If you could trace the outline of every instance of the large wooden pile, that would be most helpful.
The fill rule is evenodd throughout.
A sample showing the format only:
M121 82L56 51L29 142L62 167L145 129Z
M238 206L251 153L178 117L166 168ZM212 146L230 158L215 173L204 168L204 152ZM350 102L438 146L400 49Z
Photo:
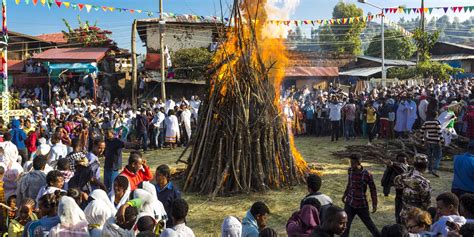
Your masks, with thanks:
M279 99L275 91L274 79L270 75L278 61L269 62L265 57L265 47L270 45L261 45L261 22L265 22L264 1L242 0L235 0L232 20L233 24L228 32L227 41L222 44L215 56L209 88L209 95L204 101L200 114L197 130L193 142L192 150L187 162L184 187L184 191L192 191L210 195L211 197L239 192L263 191L296 184L301 182L307 169L307 165L292 144L292 139L289 135L286 123L278 103Z
M344 150L333 152L332 155L338 158L347 158L354 154L358 154L366 161L377 163L382 163L389 159L393 160L397 154L404 152L410 157L413 157L415 154L420 153L427 154L427 148L419 139L414 136L410 136L409 138L388 140L384 142L375 143L370 146L366 145L350 145ZM460 154L466 150L461 147L465 147L466 141L467 138L460 137L448 146L447 147L443 146L443 155L454 156L452 155Z

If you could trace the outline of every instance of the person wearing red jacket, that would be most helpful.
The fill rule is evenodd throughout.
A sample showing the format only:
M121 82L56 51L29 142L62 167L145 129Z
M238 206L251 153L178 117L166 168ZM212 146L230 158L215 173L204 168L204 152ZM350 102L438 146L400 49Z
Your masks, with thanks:
M136 151L132 151L129 157L128 164L121 173L120 175L127 177L131 190L132 191L136 190L138 185L144 181L149 181L153 179L153 176L151 171L150 170L149 166L146 165L146 160L142 159L142 155L140 152Z

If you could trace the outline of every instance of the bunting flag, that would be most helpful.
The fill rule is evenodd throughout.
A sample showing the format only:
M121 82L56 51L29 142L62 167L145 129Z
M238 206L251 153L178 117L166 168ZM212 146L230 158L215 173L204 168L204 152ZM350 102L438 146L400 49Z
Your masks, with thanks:
M78 7L81 12L83 8L84 8L85 4L77 4L77 8Z
M40 0L41 4L44 6L46 2L46 0Z
M447 14L450 9L453 13L461 13L464 9L464 13L471 12L474 10L474 6L455 6L451 7L439 7L419 8L409 8L403 7L389 8L385 8L382 10L386 13L392 13L390 14L398 13L411 14L412 12L415 13L425 13L432 14L433 10L443 10L445 14L446 12Z
M16 5L19 5L20 1L21 0L15 0Z
M61 7L62 3L63 2L59 1L56 0L55 2L59 9Z
M34 7L35 6L36 6L38 2L38 0L33 0Z
M92 7L93 6L89 4L85 4L85 7L88 13L91 11Z
M30 0L25 0L25 2L28 6Z
M70 6L70 3L68 2L62 2L62 6L63 5L67 8L71 7Z

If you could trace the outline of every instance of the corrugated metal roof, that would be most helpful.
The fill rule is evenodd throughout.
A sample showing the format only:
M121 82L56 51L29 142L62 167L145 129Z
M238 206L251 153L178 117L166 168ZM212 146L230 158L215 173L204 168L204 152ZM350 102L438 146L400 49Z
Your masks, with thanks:
M453 54L451 55L436 55L431 57L431 60L434 61L446 61L461 60L465 60L474 59L474 55L462 54Z
M54 49L50 49L43 52L37 55L33 56L33 59L41 61L58 62L98 62L104 58L109 48L56 48Z
M397 60L389 59L385 59L385 65L390 66L414 66L417 64L414 62L403 60ZM358 58L376 62L381 64L382 63L382 59L380 58L369 56L359 56Z
M364 77L368 77L375 74L379 73L382 71L381 67L372 67L368 68L357 68L350 70L342 72L339 72L339 75L344 76L353 76ZM389 66L385 68L387 69L391 68L394 66Z
M67 42L68 41L64 38L64 34L61 32L57 33L42 34L37 36L36 37L38 38L44 40L42 41L52 42L58 44L66 44Z
M474 47L473 47L466 45L454 43L448 42L437 42L437 44L444 44L453 46L466 49L473 50L474 50Z
M8 60L7 62L8 66L8 70L11 71L19 71L19 72L23 71L24 65L24 60Z
M337 77L339 73L338 67L290 67L286 69L285 76L290 77L315 77L319 76L320 77Z

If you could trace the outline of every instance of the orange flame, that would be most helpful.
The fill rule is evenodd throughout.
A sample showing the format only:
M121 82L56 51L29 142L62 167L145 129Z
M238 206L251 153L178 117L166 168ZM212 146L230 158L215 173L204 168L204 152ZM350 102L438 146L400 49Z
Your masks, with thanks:
M289 63L287 55L287 50L282 39L270 37L272 34L266 24L267 20L267 13L265 7L268 0L241 0L240 7L242 11L241 20L246 23L241 25L242 34L239 36L235 28L231 28L227 34L227 39L219 48L214 58L214 66L220 66L211 83L211 93L215 82L223 82L222 88L219 92L222 97L231 92L228 87L234 85L234 81L240 78L234 78L238 63L243 58L249 58L249 66L255 69L259 69L259 63L258 59L260 58L268 71L268 77L274 86L275 96L273 103L278 109L279 114L283 114L280 99L280 93L281 85L285 76L285 70ZM287 128L289 136L290 149L295 161L298 171L302 174L307 173L308 169L308 165L296 148L291 130ZM241 54L250 52L250 57ZM222 62L228 62L222 65L218 65ZM256 44L250 40L257 40Z

